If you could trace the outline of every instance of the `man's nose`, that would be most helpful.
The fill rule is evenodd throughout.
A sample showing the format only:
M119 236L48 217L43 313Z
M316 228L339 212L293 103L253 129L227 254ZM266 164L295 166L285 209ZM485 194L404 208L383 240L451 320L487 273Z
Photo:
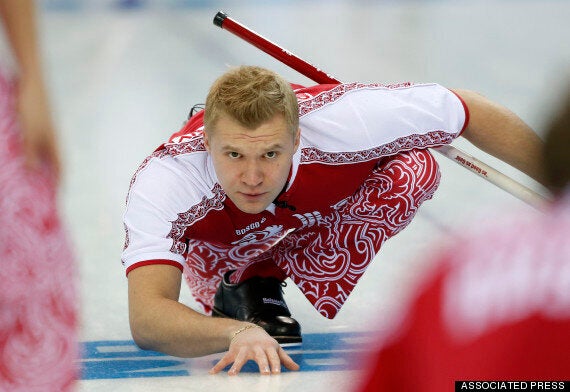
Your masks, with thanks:
M260 185L263 181L263 172L261 167L259 163L253 160L247 162L245 166L244 170L242 174L242 181L247 185L252 187Z

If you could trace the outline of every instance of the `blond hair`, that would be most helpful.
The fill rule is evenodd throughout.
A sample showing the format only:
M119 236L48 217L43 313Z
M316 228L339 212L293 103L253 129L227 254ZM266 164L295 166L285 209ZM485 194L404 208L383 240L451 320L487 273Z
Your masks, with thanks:
M253 66L240 66L230 70L217 79L213 84L206 99L204 119L205 132L211 132L221 115L226 114L246 128L253 129L272 118L277 114L282 114L292 134L296 133L299 124L297 99L289 83L277 74L264 68Z

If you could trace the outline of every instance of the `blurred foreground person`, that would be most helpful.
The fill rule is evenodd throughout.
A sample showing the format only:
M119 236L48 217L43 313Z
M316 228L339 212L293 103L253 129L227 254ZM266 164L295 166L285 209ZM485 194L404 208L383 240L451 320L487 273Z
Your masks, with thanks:
M544 215L504 216L490 227L485 225L465 235L439 254L428 277L422 281L418 293L405 313L402 324L392 336L386 336L381 348L370 360L371 371L358 391L454 391L454 381L473 380L529 380L550 382L545 389L562 389L561 385L554 381L569 380L570 371L570 267L570 95L565 105L548 130L543 157L546 183L555 196L555 200ZM518 386L522 389L534 390L529 382ZM464 389L472 389L469 384L463 384Z
M34 2L26 0L0 0L0 16L7 43L0 57L0 391L66 391L72 389L77 375L75 366L76 354L76 308L75 267L72 253L57 210L57 188L59 177L59 153L43 78L37 39Z

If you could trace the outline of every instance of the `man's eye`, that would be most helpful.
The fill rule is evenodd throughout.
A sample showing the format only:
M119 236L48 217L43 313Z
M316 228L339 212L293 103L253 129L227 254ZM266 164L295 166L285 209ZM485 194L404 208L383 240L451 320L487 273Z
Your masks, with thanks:
M240 156L240 154L234 151L231 152L229 152L228 155L230 158L239 158Z
M277 152L273 151L269 151L271 152L268 152L264 155L268 158L275 158L277 156Z

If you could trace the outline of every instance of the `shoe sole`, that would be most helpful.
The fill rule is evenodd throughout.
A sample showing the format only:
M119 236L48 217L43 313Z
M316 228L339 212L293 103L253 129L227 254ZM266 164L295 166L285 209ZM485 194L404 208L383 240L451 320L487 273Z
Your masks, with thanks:
M277 336L271 335L281 346L285 347L296 346L302 344L302 336L283 336L285 335ZM228 316L214 307L212 310L212 316L220 318L233 318Z

